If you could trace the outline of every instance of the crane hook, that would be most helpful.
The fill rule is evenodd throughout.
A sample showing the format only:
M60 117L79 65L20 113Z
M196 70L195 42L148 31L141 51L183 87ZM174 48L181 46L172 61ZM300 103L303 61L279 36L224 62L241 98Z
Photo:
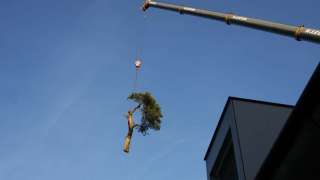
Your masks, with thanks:
M138 58L135 62L135 66L136 70L139 70L141 67L142 63L140 59Z

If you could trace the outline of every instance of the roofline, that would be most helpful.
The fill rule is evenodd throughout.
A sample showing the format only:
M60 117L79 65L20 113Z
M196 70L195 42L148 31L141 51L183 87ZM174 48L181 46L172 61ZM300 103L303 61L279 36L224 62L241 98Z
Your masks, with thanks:
M233 100L236 100L248 102L262 104L276 106L286 107L288 108L292 108L296 107L294 105L290 105L281 103L270 102L268 101L256 100L244 98L230 96L229 98Z
M218 123L216 127L213 135L210 142L204 157L204 160L206 160L209 152L214 141L217 135L217 131L220 127L222 122L222 118L223 118L229 103L230 102L233 100L235 100L247 102L261 104L275 106L283 107L288 108L293 108L296 106L290 105L279 103L269 102L267 101L255 100L244 98L237 97L231 96L229 96L226 102L221 115L219 119Z

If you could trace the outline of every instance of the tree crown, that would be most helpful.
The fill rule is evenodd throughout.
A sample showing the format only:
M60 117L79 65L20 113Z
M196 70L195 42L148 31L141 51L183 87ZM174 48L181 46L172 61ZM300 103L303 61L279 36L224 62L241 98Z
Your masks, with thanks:
M129 95L128 99L134 101L139 104L139 110L141 111L142 115L141 120L141 124L136 126L137 127L139 132L140 132L144 135L146 135L149 129L160 130L161 119L163 116L161 112L161 109L159 105L156 101L154 97L148 92L144 92L142 93L133 93Z

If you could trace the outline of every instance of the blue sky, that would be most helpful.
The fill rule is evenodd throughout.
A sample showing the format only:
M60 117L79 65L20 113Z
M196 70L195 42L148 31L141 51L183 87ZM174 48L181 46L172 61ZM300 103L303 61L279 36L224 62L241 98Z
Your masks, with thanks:
M295 104L320 58L319 45L306 42L297 42L293 38L285 37L208 20L175 13L151 9L145 13L138 11L142 1L96 0L69 0L61 1L35 0L1 0L0 6L0 179L11 180L71 180L98 180L113 179L122 180L177 179L190 180L207 178L203 158L228 95L288 104ZM303 24L308 27L320 28L320 2L316 0L286 0L248 1L170 0L169 2L224 12L233 12L241 15L297 25ZM133 87L134 70L133 63L138 51L140 51L143 64L139 80L139 90L152 92L162 107L164 116L161 131L152 133L145 137L135 132L129 156L123 153L122 147L127 128L125 113L134 104L125 100Z

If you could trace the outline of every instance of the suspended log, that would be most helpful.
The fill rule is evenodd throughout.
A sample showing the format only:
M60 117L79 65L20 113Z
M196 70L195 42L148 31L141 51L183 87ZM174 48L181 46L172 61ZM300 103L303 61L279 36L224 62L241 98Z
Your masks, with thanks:
M129 153L130 146L131 140L133 133L134 126L133 113L130 111L129 110L127 114L128 126L128 131L127 135L125 139L123 151L127 153Z

